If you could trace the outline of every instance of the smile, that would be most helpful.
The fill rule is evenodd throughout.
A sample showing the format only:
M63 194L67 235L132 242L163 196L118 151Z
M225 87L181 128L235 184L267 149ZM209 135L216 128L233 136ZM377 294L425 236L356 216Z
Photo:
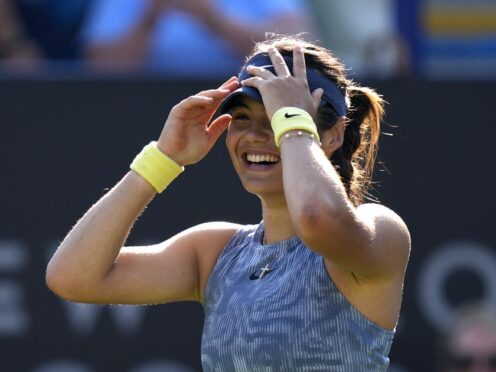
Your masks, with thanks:
M279 156L271 154L262 154L246 153L241 156L244 161L245 165L247 165L248 169L253 170L267 170L275 166L280 160Z

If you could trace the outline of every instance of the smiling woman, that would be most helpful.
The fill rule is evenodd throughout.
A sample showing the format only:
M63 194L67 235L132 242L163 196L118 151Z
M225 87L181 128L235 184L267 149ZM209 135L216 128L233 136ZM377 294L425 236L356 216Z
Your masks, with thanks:
M315 370L338 371L385 371L400 309L404 275L410 250L410 235L401 218L383 205L363 203L371 179L383 111L381 98L370 89L357 86L345 77L343 65L325 49L295 38L282 37L258 43L238 77L232 77L217 89L206 90L183 100L172 109L158 140L146 146L131 164L131 171L83 216L63 241L47 267L47 283L55 293L69 300L96 303L150 304L186 300L200 301L204 306L205 318L202 341L202 362L205 371L280 371ZM227 147L235 169L246 190L259 196L263 220L259 224L244 226L223 222L210 222L186 230L158 245L142 247L123 247L132 225L149 202L189 165L202 160L227 127ZM211 121L217 110L221 115Z

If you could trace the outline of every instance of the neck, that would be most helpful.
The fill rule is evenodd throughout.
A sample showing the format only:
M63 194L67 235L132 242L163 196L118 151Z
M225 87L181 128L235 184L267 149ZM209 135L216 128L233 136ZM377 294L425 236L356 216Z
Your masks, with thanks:
M270 244L279 241L285 240L295 235L295 231L292 224L286 202L285 201L277 203L268 203L262 199L262 205L264 225L265 229L264 234L264 241Z

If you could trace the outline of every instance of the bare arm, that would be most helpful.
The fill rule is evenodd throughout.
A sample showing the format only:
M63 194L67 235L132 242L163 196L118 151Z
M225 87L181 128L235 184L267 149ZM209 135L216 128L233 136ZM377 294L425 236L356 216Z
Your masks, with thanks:
M218 253L236 229L236 225L224 223L214 223L197 226L187 230L159 244L145 247L122 247L135 220L155 195L153 188L140 176L130 171L116 186L101 199L81 218L61 244L48 266L47 273L47 283L52 290L63 298L80 302L99 303L151 304L185 300L201 301L203 285ZM211 242L207 250L197 249L205 246L199 242Z
M37 60L41 58L42 54L37 45L24 34L22 22L11 0L0 0L0 58L12 62L11 67L33 67L37 65Z
M303 32L313 33L315 31L312 26L310 20L303 14L293 14L283 13L273 18L268 21L255 23L251 22L244 22L238 19L227 17L221 12L211 9L207 9L203 13L202 18L206 25L222 39L226 41L239 55L246 55L253 47L253 42L264 40L266 32L273 32L281 34L295 34Z
M46 278L48 286L61 297L74 301L100 303L152 303L183 300L201 300L203 285L217 254L235 230L235 226L231 224L218 224L202 225L188 230L156 246L122 248L134 222L155 195L155 190L139 175L130 170L114 188L97 202L81 219L63 241L49 263ZM202 159L210 150L231 119L228 115L222 116L206 127L221 100L238 86L236 79L230 79L218 89L201 92L182 101L172 109L158 142L159 149L181 164L192 164ZM210 241L209 248L201 251L197 250L198 241Z
M334 127L323 134L322 147L315 141L305 136L292 136L282 141L280 148L283 170L283 180L285 197L293 226L304 243L332 262L364 279L379 279L397 277L404 273L410 250L410 235L403 221L393 212L382 206L362 206L356 209L348 199L345 189L336 171L328 159L329 155L339 147L343 139L344 126L342 119ZM305 62L302 50L295 47L292 77L281 55L274 49L269 51L277 76L266 70L255 67L248 71L255 76L244 81L242 85L253 86L261 92L268 117L271 118L278 109L290 106L302 108L315 117L322 92L320 88L310 94L307 83Z
M153 0L138 23L128 32L118 39L104 43L96 43L88 45L86 53L89 60L94 62L119 61L131 64L139 64L146 56L148 49L150 36L154 29L159 18L172 9L179 9L190 14L202 22L221 39L226 41L236 53L242 56L249 52L253 46L253 42L263 40L266 32L274 32L288 34L294 34L302 32L315 32L308 17L302 14L296 14L282 13L269 21L259 22L247 22L227 16L216 8L210 0Z
M407 227L398 215L381 205L367 204L355 208L349 201L339 176L317 143L295 137L281 143L281 155L283 166L283 178L285 194L291 217L298 234L307 245L325 257L363 280L388 278L399 275L403 275L410 249L410 237Z
M155 195L155 191L147 182L134 172L129 172L118 184L92 207L78 222L60 245L48 266L47 273L47 283L52 290L65 298L93 302L102 302L110 295L109 290L112 286L106 286L107 279L113 275L114 264L134 222ZM185 287L192 287L190 282Z
M154 29L161 13L161 8L158 1L152 1L139 21L122 36L114 40L102 43L89 43L86 48L85 55L90 62L102 63L109 62L120 62L128 66L133 66L141 64L148 52L150 36Z

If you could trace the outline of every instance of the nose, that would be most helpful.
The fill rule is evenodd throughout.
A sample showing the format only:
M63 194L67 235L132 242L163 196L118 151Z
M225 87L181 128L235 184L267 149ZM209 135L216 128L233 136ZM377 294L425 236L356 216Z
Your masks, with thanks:
M264 143L271 140L273 137L273 132L270 123L268 119L261 119L257 120L252 120L252 121L246 133L246 139L253 143Z

